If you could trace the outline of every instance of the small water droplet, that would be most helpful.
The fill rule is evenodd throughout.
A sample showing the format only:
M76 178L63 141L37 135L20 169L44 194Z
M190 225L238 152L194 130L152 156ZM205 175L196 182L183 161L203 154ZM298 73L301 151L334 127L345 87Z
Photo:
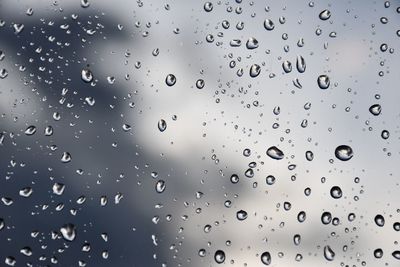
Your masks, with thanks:
M205 85L205 83L203 79L198 79L196 82L196 87L199 89L203 89Z
M204 10L207 12L211 12L213 9L213 4L210 2L206 2L204 5Z

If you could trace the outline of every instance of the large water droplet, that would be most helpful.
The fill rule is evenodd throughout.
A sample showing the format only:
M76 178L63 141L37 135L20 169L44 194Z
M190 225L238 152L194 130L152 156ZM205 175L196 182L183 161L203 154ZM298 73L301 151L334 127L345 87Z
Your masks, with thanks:
M162 193L164 192L166 188L166 184L164 180L158 180L155 186L156 192L158 193Z
M83 70L82 68L81 74L81 78L85 83L89 83L92 82L93 78L93 74L92 74L91 70L87 69L89 68L84 68Z
M199 89L203 89L205 85L205 83L203 79L198 79L196 82L196 87Z
M261 71L261 67L257 64L253 64L250 68L249 75L250 73L250 77L254 78L258 76L259 75Z
M225 260L225 252L221 250L217 250L214 255L214 259L216 263L220 264L224 262Z
M271 257L270 253L266 251L267 252L264 252L262 253L260 259L261 257L261 262L265 265L270 265L271 263Z
M61 159L61 162L66 163L70 162L72 158L70 153L68 152L63 152Z
M335 150L335 155L339 160L346 161L350 160L353 156L353 151L351 147L346 145L339 145Z
M371 106L370 106L369 110L371 114L374 114L372 115L376 116L380 115L381 111L381 109L382 109L380 104L375 104Z
M301 73L305 72L306 68L306 63L304 58L300 55L298 56L297 57L296 66L299 73Z
M290 73L292 70L292 65L290 61L285 60L282 64L282 67L285 72L286 73Z
M264 28L269 31L273 30L275 26L272 20L268 19L265 19L264 24Z
M280 160L284 158L284 153L279 149L275 146L273 146L269 148L268 149L266 153L267 155L273 159L278 160Z
M32 125L26 128L28 129L25 130L25 134L29 136L35 134L36 130L36 127Z
M321 222L325 225L329 224L332 220L332 216L330 212L323 212L321 216Z
M258 48L259 45L257 39L253 37L252 37L248 39L246 43L246 48L251 50L254 49Z
M158 124L158 128L160 132L162 132L166 130L167 126L167 124L165 120L164 119L160 119L162 120L159 120Z
M326 10L321 11L319 15L319 18L322 20L327 20L331 17L331 13L328 9L324 9Z
M60 231L63 237L66 241L68 241L72 242L76 237L76 229L74 225L70 223L63 225L60 229Z
M383 257L383 250L379 248L377 249L375 249L373 253L375 258L379 258L378 259Z
M239 176L236 174L232 174L230 178L231 183L235 184L239 182Z
M333 186L330 191L330 195L333 197L331 198L338 199L342 197L342 191L340 187L338 186Z
M62 195L65 189L65 185L61 183L56 183L58 182L54 183L53 187L52 188L54 194L58 195Z
M3 79L7 77L8 75L8 71L7 70L3 68L3 69L0 70L0 79Z
M331 249L329 245L328 245L324 247L324 255L325 259L329 261L333 261L335 256L335 254L333 250Z
M238 220L242 221L246 219L247 219L248 215L246 211L242 210L238 210L240 211L237 211L236 216Z
M169 86L171 86L175 85L176 81L176 79L175 75L172 74L168 74L165 80L165 83Z
M400 251L394 251L392 254L392 255L395 259L400 260Z
M210 2L206 2L204 5L204 10L207 12L211 12L213 9L213 4Z
M330 80L328 76L326 75L320 75L317 80L318 85L320 88L325 90L326 89L330 86Z
M382 227L384 226L385 222L385 220L383 216L379 214L375 216L374 220L377 226Z

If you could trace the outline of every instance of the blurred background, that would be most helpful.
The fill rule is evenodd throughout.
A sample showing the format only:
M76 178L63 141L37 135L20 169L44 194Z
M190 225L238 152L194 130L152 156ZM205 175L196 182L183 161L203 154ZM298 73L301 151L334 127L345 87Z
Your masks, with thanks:
M0 198L0 266L283 266L400 266L399 147L399 75L400 1L247 1L189 1L23 0L0 0ZM275 158L266 154L271 147L275 149ZM341 145L349 146L344 152L336 150Z

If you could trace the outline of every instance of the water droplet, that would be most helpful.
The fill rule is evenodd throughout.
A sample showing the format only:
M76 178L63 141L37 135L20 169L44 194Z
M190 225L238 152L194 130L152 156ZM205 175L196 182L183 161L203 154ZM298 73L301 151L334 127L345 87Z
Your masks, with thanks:
M247 40L246 44L246 48L250 50L255 49L259 47L258 40L253 37L251 37Z
M165 81L168 86L172 86L175 85L176 81L176 79L175 75L171 74L168 74L165 80Z
M216 263L220 264L224 262L225 260L225 252L221 250L217 250L214 255L214 259Z
M279 149L275 146L273 146L269 148L268 149L266 153L267 155L273 159L278 160L280 160L284 158L284 153Z
M89 83L92 82L93 78L93 74L92 74L91 70L87 69L89 68L84 68L83 70L82 68L81 74L81 78L85 83Z
M238 220L242 221L246 219L247 219L248 215L246 211L242 210L238 210L240 211L237 211L236 216Z
M394 251L392 254L392 255L395 259L400 260L400 251Z
M2 218L0 218L0 231L4 228L5 224L4 219Z
M90 106L94 106L95 102L95 99L92 97L90 96L85 98L85 102Z
M44 131L45 136L49 136L53 135L53 127L51 126L46 126L45 130Z
M325 225L329 224L332 220L332 216L330 212L323 212L321 216L321 222Z
M346 161L350 160L353 156L353 151L351 147L346 145L339 145L335 150L335 154L336 158L337 158L342 161Z
M33 192L33 189L30 187L26 187L24 188L19 191L19 195L23 197L30 197Z
M254 78L258 76L259 75L261 71L261 67L257 64L253 64L250 68L249 75L250 73L250 77Z
M390 135L389 131L385 130L384 129L381 133L381 137L386 140L387 139L388 139Z
M26 128L28 129L25 130L25 134L29 136L35 134L36 130L36 127L32 125Z
M3 69L0 70L0 79L3 79L7 77L8 75L8 71L7 70L3 68Z
M66 163L70 162L72 158L70 153L68 152L63 152L61 159L61 162Z
M383 250L379 248L377 249L375 249L373 253L375 258L379 258L378 259L383 257Z
M335 254L333 250L331 249L329 245L328 245L324 247L324 255L325 259L329 261L333 261L335 256Z
M330 194L332 198L337 199L341 198L342 196L342 191L340 187L338 186L333 186L330 191Z
M230 181L234 184L238 183L239 181L239 176L236 174L232 174L230 178Z
M86 8L90 6L90 4L89 0L81 0L81 7Z
M239 39L234 39L230 41L230 46L235 47L240 47L241 45L241 40Z
M306 212L302 211L300 211L297 216L298 221L301 223L303 223L306 219Z
M207 12L211 12L213 9L213 4L210 2L206 2L204 5L204 10Z
M304 58L300 55L297 56L296 67L299 73L304 73L306 69L306 63Z
M10 266L15 266L16 264L16 260L15 258L11 256L7 256L5 260L5 264L9 265Z
M56 183L58 182L54 183L53 187L52 188L54 194L58 195L62 195L65 189L65 185L61 183Z
M20 248L20 253L24 255L30 257L28 256L32 256L33 252L32 254L32 251L30 247L25 247L21 249Z
M164 192L166 188L166 184L164 180L158 180L155 186L156 192L158 193L162 193Z
M314 159L314 155L312 151L306 151L305 156L308 161L312 161Z
M395 222L393 225L393 229L396 231L400 231L400 222Z
M260 259L261 257L261 262L265 265L270 265L271 263L271 256L269 252L266 251L262 253Z
M328 20L331 16L331 12L327 9L323 10L321 13L320 11L319 18L322 20Z
M198 79L196 82L196 87L199 89L203 89L205 85L205 83L203 79Z
M16 34L20 34L23 30L24 28L24 24L21 24L17 23L13 25L15 35Z
M275 26L272 20L268 19L265 19L264 24L264 28L269 31L273 30Z
M292 66L291 62L286 60L286 62L285 60L282 64L282 67L285 72L286 73L290 73L292 70Z
M63 237L66 241L68 241L72 242L76 237L76 230L75 225L74 225L70 223L63 225L60 229L60 231Z
M370 106L369 110L371 114L374 114L372 115L376 116L380 115L381 111L381 105L379 104L375 104L371 106Z
M266 184L269 185L273 185L275 183L276 179L273 175L268 175L266 178Z
M318 85L321 89L325 90L326 89L330 86L330 80L328 76L326 75L320 75L317 80Z
M245 171L245 176L249 178L253 178L254 177L254 173L253 169L250 168Z
M199 256L201 257L205 257L206 255L206 250L204 249L200 249L198 253Z
M379 214L375 216L374 220L377 226L382 227L384 226L385 222L385 220L383 216Z
M158 124L158 128L160 132L164 132L166 130L167 126L167 124L165 120L164 119L160 119L162 120L159 120Z

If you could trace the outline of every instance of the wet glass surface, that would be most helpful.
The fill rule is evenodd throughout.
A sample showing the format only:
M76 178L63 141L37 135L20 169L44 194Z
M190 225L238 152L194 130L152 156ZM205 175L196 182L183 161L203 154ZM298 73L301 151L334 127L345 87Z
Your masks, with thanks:
M22 1L0 0L0 266L266 266L400 266L400 193L399 88L400 1L246 1L186 1L26 0Z

